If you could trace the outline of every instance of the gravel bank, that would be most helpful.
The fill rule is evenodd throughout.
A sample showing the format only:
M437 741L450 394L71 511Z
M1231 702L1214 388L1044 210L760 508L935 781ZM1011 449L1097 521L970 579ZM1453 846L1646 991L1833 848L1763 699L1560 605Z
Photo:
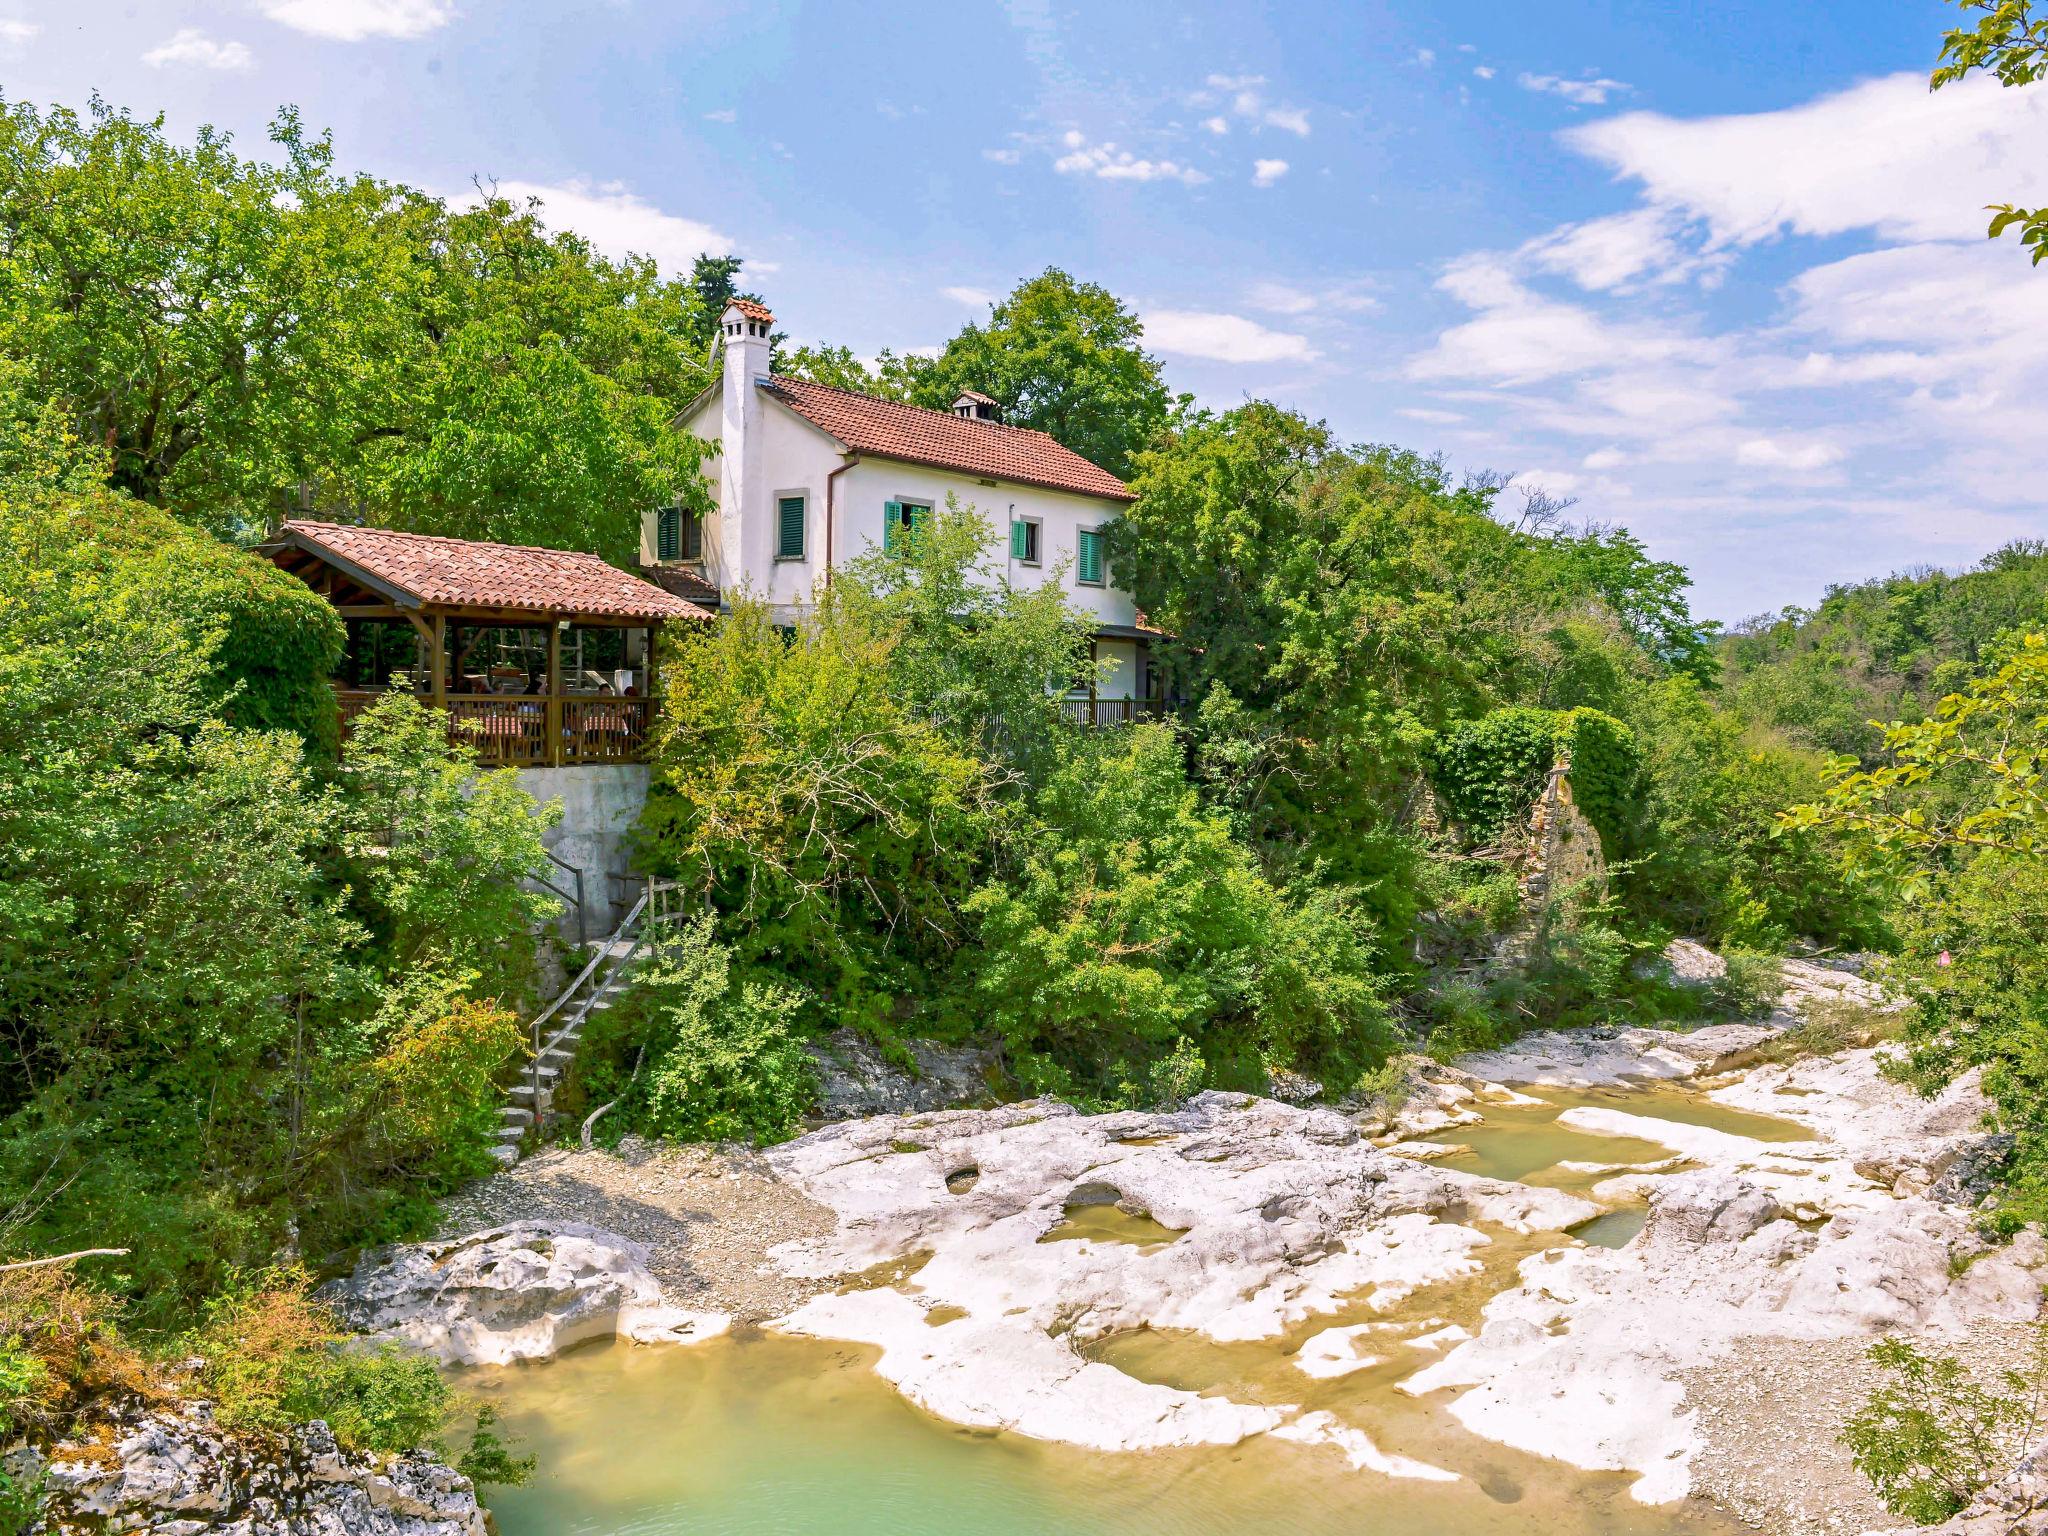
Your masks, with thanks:
M836 1226L831 1213L774 1176L758 1154L690 1145L656 1147L629 1137L616 1152L552 1149L537 1154L446 1201L439 1236L452 1237L517 1220L571 1220L591 1224L646 1245L668 1301L687 1309L728 1312L741 1324L785 1314L828 1286L825 1282L790 1279L775 1272L765 1250L786 1240L829 1233Z
M1795 1341L1753 1338L1740 1342L1732 1355L1712 1365L1682 1373L1688 1406L1696 1409L1705 1447L1692 1461L1693 1495L1707 1498L1753 1528L1781 1536L1845 1536L1904 1525L1876 1500L1837 1439L1843 1422L1883 1380L1866 1356L1870 1339ZM1920 1340L1926 1353L1954 1355L1987 1381L1999 1366L2023 1363L2030 1346L2031 1326L2017 1323L1983 1323L1959 1340Z

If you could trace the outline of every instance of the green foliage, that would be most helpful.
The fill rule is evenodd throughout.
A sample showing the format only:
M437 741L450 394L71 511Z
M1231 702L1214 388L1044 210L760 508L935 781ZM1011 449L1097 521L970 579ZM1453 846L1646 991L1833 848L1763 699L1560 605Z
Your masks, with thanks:
M1763 1018L1772 1011L1783 989L1783 965L1779 953L1729 947L1722 955L1727 969L1715 989L1717 997L1732 1016L1738 1018Z
M684 632L664 647L664 702L650 744L652 787L642 828L652 859L713 901L744 961L779 954L789 973L834 1010L882 1024L898 993L915 994L917 970L950 954L964 933L959 904L973 887L990 845L990 768L908 704L891 679L903 631L841 581L787 638L776 630L765 607L743 598L719 625Z
M1931 75L1931 86L1937 90L1978 70L1991 70L2005 87L2029 85L2048 75L2048 15L2034 16L2029 0L1955 0L1963 9L1982 13L1974 28L1954 28L1945 33L1940 57L1942 62ZM2048 208L2028 209L2008 204L1994 206L1988 236L1994 240L2011 228L2019 228L2022 248L2030 248L2035 266L2048 259Z
M0 1469L0 1536L27 1536L33 1530L40 1505L43 1479L40 1474L34 1477L19 1477Z
M1431 759L1432 781L1445 807L1476 842L1491 843L1522 826L1561 750L1569 755L1574 801L1598 831L1608 856L1618 858L1630 846L1642 811L1641 757L1632 733L1621 722L1595 709L1549 711L1517 706L1493 711L1477 719L1457 722L1439 734Z
M447 745L447 717L396 690L384 693L352 721L350 746L338 777L347 797L343 820L351 884L374 900L385 945L397 965L438 973L462 967L485 996L520 996L530 981L532 954L529 930L559 910L554 898L526 889L521 882L547 867L543 832L560 819L560 804L550 804L538 817L514 770L479 772L474 751Z
M930 366L927 359L914 355L899 356L884 347L872 365L844 346L829 345L807 346L776 350L773 369L777 375L805 380L884 399L912 403L920 371Z
M1157 360L1142 350L1142 327L1133 311L1100 285L1079 282L1057 267L1022 283L994 307L986 324L968 324L930 363L906 367L910 402L937 409L947 409L963 390L976 390L1000 402L1006 424L1044 431L1070 449L1115 474L1127 475L1136 454L1165 423L1169 401Z
M1644 689L1631 704L1630 725L1643 750L1647 805L1636 859L1621 880L1628 896L1644 916L1713 944L1735 942L1759 949L1781 946L1791 934L1851 946L1890 942L1879 889L1867 876L1843 868L1824 834L1777 825L1778 812L1820 788L1822 761L1817 754L1794 748L1722 707L1689 678L1671 677Z
M1340 1088L1384 1057L1392 1038L1370 969L1368 942L1350 905L1332 890L1286 893L1267 882L1219 815L1203 810L1185 777L1180 749L1170 728L1147 725L1077 743L1040 796L1014 881L985 884L971 902L983 948L973 987L986 1017L1003 1036L1019 1078L1038 1088L1113 1099L1117 1083L1144 1079L1153 1061L1192 1041L1219 1085L1262 1086L1269 1071L1292 1065Z
M1478 842L1494 842L1523 822L1553 763L1558 739L1558 722L1553 712L1512 706L1477 719L1458 722L1439 734L1432 757L1432 781L1450 815Z
M329 141L309 137L289 110L271 127L270 159L242 159L225 135L203 128L189 145L96 100L87 114L0 104L0 351L30 364L29 398L57 402L81 441L103 445L114 486L241 540L306 503L426 531L564 547L591 547L623 564L635 559L641 508L702 494L698 446L672 425L677 411L706 381L707 303L716 287L662 279L652 260L608 261L577 235L547 231L540 207L491 196L461 212L412 188L335 172Z
M1921 1524L1933 1524L1961 1511L1977 1493L2008 1472L2043 1427L2048 1398L2048 1329L2037 1329L2033 1353L2025 1368L2000 1369L1992 1386L1977 1382L1955 1358L1924 1355L1912 1342L1895 1336L1872 1345L1868 1355L1889 1377L1846 1422L1841 1437L1855 1465L1891 1511Z
M326 1421L343 1449L395 1453L434 1443L453 1409L453 1395L431 1358L392 1346L366 1347L347 1336L328 1309L310 1298L305 1276L289 1270L268 1272L249 1282L234 1283L207 1304L204 1321L187 1343L189 1353L203 1360L202 1381L220 1427L233 1432L282 1433L312 1418Z
M296 1231L313 1252L402 1231L422 1216L422 1197L474 1169L491 1129L478 1107L511 1043L503 1017L462 999L513 995L527 969L524 897L505 897L538 859L530 802L504 782L479 783L433 730L394 711L375 726L365 777L323 781L297 733L231 723L239 701L256 695L223 664L227 634L248 615L252 634L293 629L306 592L263 561L225 551L139 503L42 494L17 482L0 505L0 1026L11 1056L0 1081L0 1212L19 1212L21 1242L35 1251L122 1245L135 1251L107 1283L140 1300L139 1323L159 1327L238 1267L262 1262ZM369 844L395 832L398 845L380 855Z
M1777 730L1799 745L1874 762L1881 751L1881 721L1918 718L2004 651L2019 632L2048 626L2048 544L2021 542L2001 548L1962 575L1923 570L1829 590L1817 608L1758 618L1739 627L1723 644L1725 696L1745 718Z
M650 1053L643 1094L628 1109L627 1119L658 1135L685 1140L748 1140L759 1146L790 1137L817 1099L816 1069L793 1031L801 997L792 987L751 977L735 981L730 975L728 952L717 944L705 919L665 944L644 977L636 981L630 1005L638 1016L638 1036Z
M1893 723L1883 733L1889 759L1865 770L1846 758L1832 761L1825 799L1794 806L1784 817L1790 829L1836 829L1846 840L1850 865L1875 872L1902 892L1895 920L1903 943L1902 978L1918 983L1917 1007L1907 1031L1909 1071L1928 1090L1975 1065L1984 1067L1984 1087L2015 1140L2004 1203L2008 1222L2048 1215L2048 949L2041 943L2040 914L2048 897L2048 637L2030 633L2011 649L2002 665L1941 700L1933 716L1917 723Z
M488 1403L478 1405L469 1442L455 1463L457 1472L470 1479L480 1493L490 1486L520 1486L529 1481L537 1465L537 1456L516 1456L495 1428L499 1417L496 1409Z

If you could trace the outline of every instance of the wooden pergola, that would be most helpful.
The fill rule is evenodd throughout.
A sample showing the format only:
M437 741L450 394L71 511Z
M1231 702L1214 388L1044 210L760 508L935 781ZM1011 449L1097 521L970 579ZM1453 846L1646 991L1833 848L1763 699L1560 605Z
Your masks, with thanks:
M335 687L344 735L352 718L395 686L448 713L451 739L468 742L493 766L563 766L637 761L652 722L655 667L660 626L671 621L709 622L711 612L587 554L471 541L305 520L288 521L260 551L327 598L359 637L370 624L407 625L414 639L414 663L388 678ZM469 668L477 649L510 633L524 639L531 632L543 633L544 666ZM585 668L564 670L564 636L574 630L600 632L622 663L608 674Z

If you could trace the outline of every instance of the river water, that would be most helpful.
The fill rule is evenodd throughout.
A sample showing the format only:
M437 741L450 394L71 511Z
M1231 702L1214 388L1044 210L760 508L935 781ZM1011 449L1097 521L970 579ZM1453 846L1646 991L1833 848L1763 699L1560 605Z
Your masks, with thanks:
M529 1486L492 1497L503 1536L787 1536L821 1531L856 1536L1201 1536L1267 1532L1319 1536L1603 1536L1733 1536L1739 1528L1699 1506L1643 1507L1628 1498L1629 1475L1586 1473L1469 1435L1443 1408L1451 1393L1415 1400L1394 1385L1437 1355L1406 1341L1448 1322L1476 1325L1484 1300L1510 1283L1519 1258L1569 1238L1492 1233L1483 1275L1422 1291L1392 1311L1355 1310L1319 1318L1281 1339L1225 1346L1164 1331L1099 1340L1085 1351L1138 1377L1249 1402L1296 1403L1333 1412L1384 1450L1459 1474L1453 1483L1358 1472L1334 1448L1254 1438L1235 1446L1112 1455L946 1424L908 1403L872 1371L874 1350L750 1331L689 1348L588 1345L545 1363L463 1373L462 1388L490 1401L541 1467ZM1596 1093L1543 1091L1544 1106L1488 1110L1488 1122L1431 1138L1470 1149L1442 1165L1543 1184L1583 1188L1600 1177L1557 1164L1647 1162L1671 1156L1661 1145L1576 1131L1552 1123L1562 1108L1591 1103L1777 1141L1804 1134L1786 1123L1725 1110L1678 1089ZM1381 1362L1333 1379L1311 1380L1290 1358L1311 1333L1364 1320L1391 1326L1368 1337ZM1168 1231L1121 1232L1103 1216L1083 1212L1061 1240L1169 1242ZM1640 1212L1622 1209L1580 1230L1582 1240L1619 1246L1640 1227Z

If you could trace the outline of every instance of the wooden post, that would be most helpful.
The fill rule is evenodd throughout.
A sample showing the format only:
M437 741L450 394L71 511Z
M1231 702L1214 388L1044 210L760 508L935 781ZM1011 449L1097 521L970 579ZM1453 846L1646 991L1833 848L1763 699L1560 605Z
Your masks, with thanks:
M561 666L561 628L558 621L550 621L548 632L546 729L548 736L548 761L557 768L563 764L563 712Z
M447 689L446 616L437 614L432 618L430 645L433 671L432 675L431 696L433 708L445 710Z

